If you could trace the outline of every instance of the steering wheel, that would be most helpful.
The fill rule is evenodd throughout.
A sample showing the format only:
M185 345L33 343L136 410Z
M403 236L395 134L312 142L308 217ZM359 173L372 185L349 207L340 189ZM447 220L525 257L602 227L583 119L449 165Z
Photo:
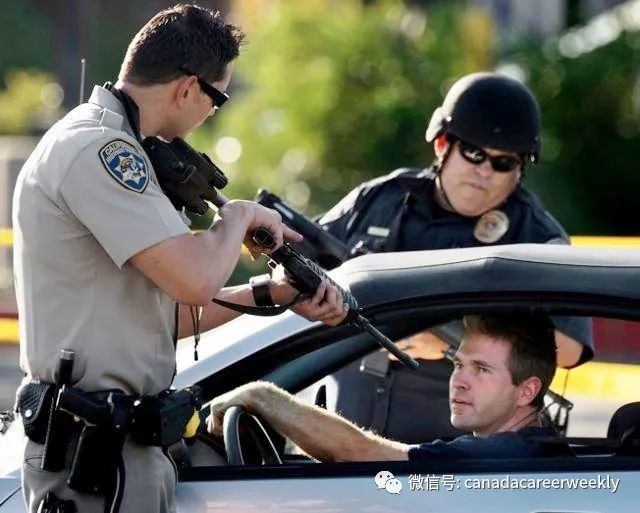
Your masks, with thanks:
M226 410L223 421L223 434L228 463L232 465L244 465L254 463L265 465L280 465L282 461L272 441L259 418L238 406L234 406Z

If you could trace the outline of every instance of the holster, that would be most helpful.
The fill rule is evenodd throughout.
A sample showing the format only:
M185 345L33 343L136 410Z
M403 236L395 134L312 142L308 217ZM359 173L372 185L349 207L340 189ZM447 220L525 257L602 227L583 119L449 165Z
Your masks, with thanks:
M121 460L122 451L125 439L125 433L108 426L85 426L82 430L76 447L67 480L69 487L81 493L93 493L99 495L105 495L113 488L118 466Z
M65 468L67 455L71 442L77 433L79 424L73 417L67 413L60 410L57 405L60 396L64 389L56 386L53 400L51 402L44 445L44 449L41 462L41 469L47 471L56 472Z
M141 444L165 447L172 445L180 440L187 424L196 410L200 408L201 402L199 386L177 391L166 391L156 396L143 396L134 406L129 431L133 439Z
M105 495L113 488L118 466L120 462L132 405L133 398L120 392L107 392L105 398L92 394L72 389L59 401L61 410L82 415L83 426L75 448L67 481L69 487L79 492Z
M154 396L129 396L120 391L88 393L75 387L34 382L24 385L18 394L17 409L22 415L26 435L32 440L45 445L42 468L49 471L58 471L68 466L69 470L67 481L69 487L79 492L104 495L113 489L125 439L128 433L137 442L144 445L167 447L179 441L188 422L201 405L200 392L198 387L176 391L168 390ZM72 448L73 453L69 467L66 460Z

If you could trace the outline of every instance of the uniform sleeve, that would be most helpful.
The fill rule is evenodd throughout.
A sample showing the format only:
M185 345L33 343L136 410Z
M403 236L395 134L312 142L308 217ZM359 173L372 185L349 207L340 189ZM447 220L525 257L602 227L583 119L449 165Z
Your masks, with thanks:
M594 355L593 330L592 319L587 317L577 317L553 316L552 319L557 330L580 343L583 347L581 355L574 367L582 364L592 359Z
M582 344L583 348L580 358L575 366L580 365L592 359L594 355L593 330L591 318L579 317L553 316L552 319L557 329L564 334ZM570 240L563 230L563 235L547 240L545 244L551 244L570 245ZM556 224L558 222L553 220ZM547 213L550 218L551 216Z
M189 232L188 228L159 186L151 180L151 169L148 160L139 148L126 141L118 139L107 139L92 143L83 149L72 163L61 183L60 189L62 198L73 214L93 235L118 267L122 267L129 258L143 250L169 238Z

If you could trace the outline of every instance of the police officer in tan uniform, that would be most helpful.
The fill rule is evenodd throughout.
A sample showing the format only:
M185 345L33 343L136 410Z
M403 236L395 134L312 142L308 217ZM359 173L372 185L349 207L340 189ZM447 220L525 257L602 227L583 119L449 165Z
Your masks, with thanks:
M156 14L139 32L130 44L115 87L95 87L88 102L77 107L49 130L24 166L16 184L13 206L15 277L20 318L21 364L28 382L56 383L56 368L61 348L75 352L72 386L97 398L105 391L115 390L127 397L153 396L169 388L175 371L175 340L193 333L189 306L202 306L200 327L204 332L238 315L211 302L213 297L252 306L256 295L250 286L222 288L236 265L243 240L254 254L264 250L252 243L247 234L259 226L269 228L280 247L284 238L299 239L299 235L283 226L277 213L248 201L232 201L219 210L219 217L210 230L193 235L160 187L155 171L140 142L146 136L181 137L212 115L227 99L226 91L243 36L240 30L224 22L216 13L193 5L179 5ZM153 513L174 511L175 469L161 447L139 444L127 436L112 490L104 496L78 492L67 486L68 467L56 472L42 470L43 443L28 441L23 466L23 490L29 513L35 513L48 492L60 501L72 501L81 513L104 511ZM309 318L336 325L347 312L336 289L322 283L314 295L293 309ZM275 303L285 304L295 296L295 290L284 280L260 285Z

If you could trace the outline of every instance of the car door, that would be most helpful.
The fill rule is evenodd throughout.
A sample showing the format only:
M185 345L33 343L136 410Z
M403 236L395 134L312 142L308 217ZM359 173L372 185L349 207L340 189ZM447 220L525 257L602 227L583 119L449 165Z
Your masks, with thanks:
M601 458L580 458L580 461L505 461L495 460L456 462L444 464L405 463L327 464L315 463L274 467L193 469L184 475L178 489L178 511L241 513L259 511L265 513L324 513L379 512L398 513L424 511L436 513L473 511L477 513L592 512L637 512L640 481L640 462L636 461L633 469L613 458L603 463Z

